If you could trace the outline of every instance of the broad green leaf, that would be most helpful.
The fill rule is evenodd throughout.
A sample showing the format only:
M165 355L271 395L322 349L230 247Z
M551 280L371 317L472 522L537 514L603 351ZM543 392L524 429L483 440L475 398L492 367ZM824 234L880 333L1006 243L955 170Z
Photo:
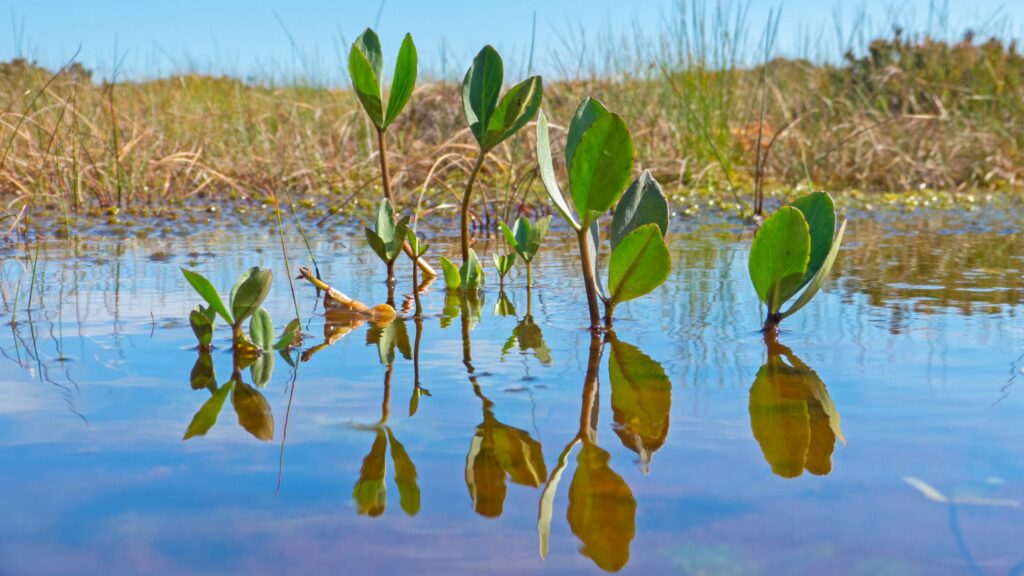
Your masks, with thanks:
M846 224L846 220L844 220L841 225L828 254L818 271L804 290L793 304L786 311L781 314L783 318L790 316L805 306L814 297L824 284L833 266L840 247L845 230Z
M356 95L374 125L379 129L384 128L384 119L381 88L382 57L379 40L373 30L367 29L353 44L349 52L348 66L349 74Z
M801 211L807 223L810 236L810 252L808 266L803 279L805 286L815 276L825 260L831 249L835 232L836 219L834 203L830 195L824 192L814 192L799 198L790 204Z
M748 266L751 279L759 297L766 305L770 314L777 313L784 302L794 295L802 285L809 259L810 241L807 224L800 210L787 206L779 209L765 220L756 234L752 243Z
M290 347L301 333L301 324L298 318L294 318L284 329L280 337L274 345L274 349L279 350L283 350Z
M395 241L396 224L394 208L391 202L386 197L379 202L374 231L381 240L389 247Z
M596 119L579 139L569 171L569 186L574 203L584 226L588 225L593 219L607 211L618 201L628 184L633 163L633 143L626 124L619 115L609 114Z
M493 148L513 135L534 117L541 104L543 90L542 79L538 76L533 76L511 88L501 99L489 121L485 144L481 147L486 151Z
M651 223L657 224L663 237L667 235L669 214L668 203L660 185L648 170L644 170L640 177L631 184L616 206L611 229L611 246L613 250L627 235L640 226Z
M769 348L769 360L759 371L749 394L749 409L752 431L774 473L785 478L799 477L805 470L817 475L825 475L831 471L831 458L837 438L845 443L840 426L840 418L820 377L784 346L774 345ZM789 360L790 364L785 363L784 356Z
M271 381L275 363L275 359L272 352L269 351L259 356L255 361L250 368L250 372L254 385L258 388L263 388Z
M588 96L580 104L575 112L570 124L565 149L565 155L567 171L571 169L576 149L583 135L597 119L611 115L602 102Z
M410 34L406 34L401 45L395 67L384 123L385 129L397 118L408 102L415 86L417 74L417 51Z
M216 289L209 280L200 274L183 268L180 269L188 282L197 292L210 306L214 310L230 325L235 324L232 315L222 301Z
M400 496L400 505L404 512L410 516L414 516L420 511L420 490L417 483L417 471L414 464L403 446L395 437L390 428L386 428L392 456L392 460L395 470L395 480Z
M206 388L214 392L216 391L216 379L214 366L211 354L207 352L199 354L190 374L190 383L193 390L197 390Z
M429 248L429 244L422 241L411 228L406 228L406 237L412 251L417 257L423 256Z
M492 255L495 266L500 276L502 277L506 276L513 266L515 261L516 253L512 251L512 253L501 255L496 254Z
M271 286L273 276L271 269L261 269L257 267L252 267L241 275L232 290L231 295L231 302L232 312L236 322L240 324L260 307L268 294Z
M445 257L443 255L440 260L443 276L445 281L446 289L450 291L460 289L461 285L461 274L458 266Z
M575 219L558 185L555 175L550 144L548 123L544 111L539 110L536 132L536 148L539 172L545 188L556 207L571 227L575 230L580 230L581 226Z
M232 397L232 402L237 415L239 423L246 431L259 440L268 441L273 439L274 423L270 407L263 395L254 388L242 382L237 382Z
M211 344L213 334L214 324L207 313L207 309L197 305L191 312L189 317L190 325L196 337L200 344L207 347ZM211 306L208 310L212 310Z
M389 259L388 249L383 240L379 237L375 231L367 227L364 227L364 232L367 243L371 249L382 261L387 262Z
M229 382L216 391L200 408L194 416L186 431L183 440L186 440L195 436L204 436L214 425L228 395L233 388L233 382Z
M485 282L484 272L482 267L474 250L470 248L469 253L469 259L464 263L460 269L461 286L465 290L476 290L482 287Z
M405 216L394 224L394 228L392 234L392 240L386 245L389 251L389 261L394 262L402 252L409 225L409 216Z
M486 45L476 56L464 79L462 91L462 98L464 113L471 130L482 149L486 149L488 127L496 107L503 81L503 65L501 57L493 47Z
M656 224L645 224L627 235L612 252L609 267L609 300L614 304L637 298L650 292L662 284L668 277L671 267L670 254L660 230Z
M524 255L518 242L518 239L514 231L507 226L504 222L499 222L499 227L508 245L518 254L523 258ZM520 221L524 220L524 218L520 218L513 226L518 230L520 227Z
M577 468L570 485L567 518L571 531L583 542L579 552L589 558L603 571L618 572L628 563L630 544L635 534L636 501L628 484L609 467L610 454L593 443L584 442L577 458Z
M358 515L379 516L385 511L386 501L386 487L385 482L387 441L384 431L379 429L376 432L376 437L370 451L363 460L358 481L353 488L353 498L357 506Z
M668 436L672 385L662 365L645 354L638 347L619 341L612 332L608 338L610 345L609 372L612 394L611 401L616 432L625 447L638 453L642 465L646 468L655 452L663 446Z
M274 330L272 320L268 311L261 306L253 315L249 325L251 342L263 350L268 351L272 348L274 340Z
M521 220L526 220L528 232L525 236L524 259L531 262L539 250L550 225L551 217L545 216L529 227L529 221L524 218ZM519 238L517 230L517 239Z

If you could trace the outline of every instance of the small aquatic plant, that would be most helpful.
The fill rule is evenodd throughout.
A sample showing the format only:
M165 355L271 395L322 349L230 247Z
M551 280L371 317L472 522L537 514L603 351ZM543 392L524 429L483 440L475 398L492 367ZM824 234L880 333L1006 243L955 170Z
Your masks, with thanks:
M664 237L668 227L668 204L660 186L649 171L645 171L626 190L633 164L633 142L625 122L619 115L610 112L597 100L588 97L579 106L570 124L565 151L565 159L571 196L578 218L574 216L556 181L550 145L548 124L544 111L540 112L537 124L537 152L542 180L556 207L577 234L592 330L600 329L601 319L598 304L599 299L604 303L606 327L610 328L616 304L650 293L667 279L671 266L668 250ZM612 207L616 207L611 230L611 251L607 291L600 279L598 249L600 236L598 218Z
M517 219L511 229L502 221L499 226L507 242L517 255L525 262L527 273L527 289L532 289L532 262L539 249L550 224L550 216L545 217L532 224L528 218L524 216Z
M420 258L426 253L429 248L429 244L421 241L412 228L406 228L407 241L411 250L411 256L413 260L413 290L415 302L415 318L422 318L422 304L421 302L417 264Z
M485 283L485 275L481 264L474 250L469 248L468 258L460 268L445 257L440 257L441 265L446 287L450 291L460 291L466 293L474 293L483 287Z
M763 328L765 333L776 333L782 320L800 310L813 298L823 285L835 260L846 226L845 220L836 232L836 216L833 199L827 192L814 192L797 199L789 205L781 207L765 220L755 235L748 261L749 275L759 298L768 308ZM783 311L783 304L803 290L794 303Z
M387 281L389 289L389 300L388 304L393 306L393 288L396 281L394 271L395 262L400 254L407 237L408 223L408 216L404 217L396 222L393 204L389 199L383 199L380 203L373 229L364 227L367 242L373 251L387 265Z
M207 312L193 312L190 316L194 332L199 322L201 331L205 335L206 328L202 326L198 316L211 317L209 309L221 316L228 325L232 327L234 341L236 346L248 343L242 330L243 323L259 310L269 291L272 281L272 270L253 267L246 271L239 277L231 291L229 300L230 310L224 303L216 289L210 281L199 273L182 268L182 272L188 282L209 305ZM205 337L196 332L202 346ZM212 335L213 323L210 319L209 330Z
M497 51L488 44L478 53L465 76L462 89L462 100L465 117L479 146L478 155L467 180L462 199L460 219L461 247L463 265L470 260L469 231L469 208L471 203L473 186L488 153L499 144L513 135L532 119L539 109L543 92L541 76L533 76L514 86L499 99L503 81L503 62Z
M511 271L515 263L516 255L514 252L512 253L502 255L494 254L493 259L496 269L499 275L499 290L504 291L505 276Z

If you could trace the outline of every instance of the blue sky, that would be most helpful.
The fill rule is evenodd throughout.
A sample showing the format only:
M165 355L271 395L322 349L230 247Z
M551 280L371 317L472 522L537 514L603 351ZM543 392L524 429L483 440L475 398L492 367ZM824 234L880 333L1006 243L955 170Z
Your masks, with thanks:
M527 0L490 2L462 0L433 1L415 0L356 1L180 0L173 2L31 0L18 2L0 1L0 8L8 21L0 26L0 60L22 55L56 68L81 46L79 61L108 76L119 53L123 77L157 76L179 71L234 74L243 77L283 77L302 73L335 84L344 80L341 56L346 45L364 28L378 21L387 59L392 56L403 33L411 31L420 50L421 68L435 75L459 76L477 50L489 42L505 55L508 68L524 73L528 57L534 13L538 21L534 70L548 74L557 73L581 51L594 56L597 46L615 46L601 37L641 33L655 41L676 12L676 0ZM849 33L857 11L868 14L868 29L884 31L895 20L912 30L928 27L929 0L899 2L872 0L840 3L828 0L752 1L731 3L747 7L748 44L756 43L770 10L783 9L777 45L784 54L836 59L836 13ZM1019 38L1024 18L1024 1L948 0L949 30L957 34L969 26ZM932 20L933 31L942 27Z

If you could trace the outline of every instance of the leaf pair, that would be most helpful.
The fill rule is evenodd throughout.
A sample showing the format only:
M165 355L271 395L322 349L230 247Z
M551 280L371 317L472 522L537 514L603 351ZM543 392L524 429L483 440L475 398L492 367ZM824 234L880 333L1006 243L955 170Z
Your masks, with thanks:
M461 267L457 267L454 263L444 257L440 259L447 290L477 291L485 285L485 278L482 266L474 250L469 249L469 258Z
M366 227L364 229L367 242L371 248L381 260L390 265L397 259L408 236L408 225L409 217L407 216L396 222L393 204L387 199L382 199L379 205L375 225L373 229Z
M799 198L789 205L781 208L764 221L753 241L748 263L749 274L759 298L767 306L769 315L780 320L791 315L806 305L821 288L835 260L846 226L845 220L836 232L835 204L827 192L815 192ZM782 305L803 289L803 293L787 310L781 311Z
M379 38L373 30L368 28L356 39L349 52L348 67L350 78L357 97L376 128L384 131L397 118L408 102L415 86L417 74L417 53L411 35L406 34L401 45L395 67L390 94L386 108L383 103L382 86L383 57Z
M527 263L532 262L542 243L550 224L550 215L541 219L533 225L527 217L523 216L517 219L510 229L503 221L499 225L506 240L515 253Z
M515 252L503 255L493 254L493 260L496 268L499 274L500 279L503 281L506 275L510 272L514 265L516 257L516 253Z
M258 310L268 294L272 283L272 270L253 267L242 274L236 282L231 291L229 300L231 307L230 312L224 304L216 289L208 279L198 273L182 268L182 272L186 279L208 304L210 308L218 314L231 326L239 326L250 316Z
M191 312L189 318L190 325L202 349L207 349L211 346L213 331L217 315L217 313L212 306L204 307L198 304Z
M465 117L483 153L487 152L513 135L533 118L540 106L543 93L542 79L538 76L533 76L514 86L499 100L500 93L503 85L503 62L497 51L488 44L475 57L465 76L462 89L462 100Z

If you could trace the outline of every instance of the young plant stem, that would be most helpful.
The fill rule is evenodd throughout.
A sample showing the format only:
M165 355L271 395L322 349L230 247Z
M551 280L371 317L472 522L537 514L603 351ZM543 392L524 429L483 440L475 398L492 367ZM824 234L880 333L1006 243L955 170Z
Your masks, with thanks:
M527 281L527 287L528 293L532 286L532 262L529 260L526 261Z
M613 316L614 312L615 304L609 301L605 301L605 314L604 318L605 326L604 325L605 330L610 332L613 328Z
M394 205L394 199L392 194L390 178L386 155L386 143L383 129L377 128L378 139L379 159L381 170L383 191L386 199Z
M777 339L779 329L779 325L782 319L781 314L769 312L766 318L763 327L762 332L765 336L767 342L768 338Z
M469 256L469 208L473 186L487 153L481 150L474 164L467 181L462 200L460 217L461 226L460 230L461 236L461 251L463 264L467 263Z
M527 287L527 303L526 318L532 318L532 287L528 282Z
M593 331L600 331L601 327L601 318L598 299L597 287L590 246L587 237L588 231L588 227L582 227L577 235L579 244L581 262L587 298L590 321L590 329Z

